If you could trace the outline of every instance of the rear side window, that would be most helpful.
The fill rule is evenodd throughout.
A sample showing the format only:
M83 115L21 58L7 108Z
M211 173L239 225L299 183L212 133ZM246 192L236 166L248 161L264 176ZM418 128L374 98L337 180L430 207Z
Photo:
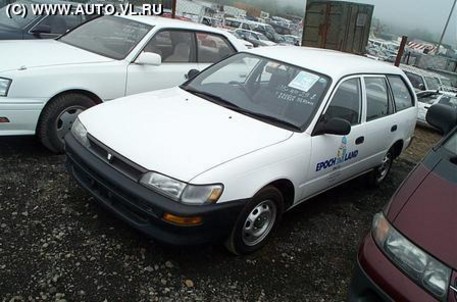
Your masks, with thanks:
M335 93L327 110L324 116L326 120L337 117L347 120L351 125L355 125L360 123L361 109L361 97L360 80L356 78L347 80L340 85Z
M410 92L407 87L403 80L400 76L391 75L387 77L389 78L388 79L392 89L396 110L399 111L413 106L414 105L413 101L413 97L411 96Z
M216 34L204 33L197 33L198 55L198 62L203 63L214 63L221 60L236 52L228 40L224 37Z
M367 115L366 120L368 121L376 119L388 115L391 111L389 104L389 99L386 79L382 77L366 77L365 82L367 102Z

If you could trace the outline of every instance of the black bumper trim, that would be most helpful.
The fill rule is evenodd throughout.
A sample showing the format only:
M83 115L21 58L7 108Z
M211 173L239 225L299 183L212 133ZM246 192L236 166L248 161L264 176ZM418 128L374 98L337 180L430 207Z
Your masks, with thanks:
M140 231L157 240L168 244L183 245L196 244L221 241L227 238L238 216L248 199L231 201L220 204L196 206L181 204L144 187L108 164L99 158L82 145L70 133L65 136L65 149L67 156L66 165L69 172L82 187L94 196L99 203L118 217ZM203 217L203 224L196 226L178 226L163 221L162 217L165 212L184 217L199 216Z

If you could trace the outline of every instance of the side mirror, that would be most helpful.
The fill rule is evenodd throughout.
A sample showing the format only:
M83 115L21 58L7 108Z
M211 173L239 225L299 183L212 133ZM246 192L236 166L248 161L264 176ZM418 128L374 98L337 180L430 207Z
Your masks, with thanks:
M314 135L324 134L343 135L347 135L351 132L351 127L350 123L346 120L341 118L331 118L331 119L325 122L326 121L319 121L317 126L314 132Z
M424 84L419 84L418 88L423 91L427 90L426 89Z
M457 124L457 110L450 106L442 104L435 104L430 107L427 112L426 116L426 120L429 124L438 129L444 134L446 134L454 128Z
M189 80L192 79L197 76L200 72L200 71L196 69L192 69L186 74L186 78Z
M47 34L51 33L51 26L43 24L40 24L31 30L31 31L34 35Z
M158 54L150 52L142 52L137 58L135 61L135 63L143 65L153 65L157 66L161 64L162 60L161 56Z

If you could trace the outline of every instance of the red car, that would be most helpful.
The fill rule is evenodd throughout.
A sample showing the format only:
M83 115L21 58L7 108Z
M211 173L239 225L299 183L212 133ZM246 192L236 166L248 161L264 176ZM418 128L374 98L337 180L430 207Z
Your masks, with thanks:
M414 169L401 185L385 209L374 216L371 232L364 239L359 249L356 269L349 288L349 301L457 301L457 111L440 104L431 107L427 115L427 122L447 134Z

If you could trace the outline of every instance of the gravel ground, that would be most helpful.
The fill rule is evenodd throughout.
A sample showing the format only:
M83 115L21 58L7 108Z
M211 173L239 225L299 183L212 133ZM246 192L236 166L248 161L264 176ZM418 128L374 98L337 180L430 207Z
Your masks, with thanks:
M165 246L154 242L103 211L67 174L63 167L64 157L50 154L31 138L0 138L0 296L2 301L344 301L356 256L358 243L369 228L372 215L379 211L415 164L441 136L429 130L417 127L415 143L395 162L388 180L377 190L366 189L363 179L357 179L321 195L287 213L274 236L264 249L252 255L241 257L230 255L221 245L179 248Z

